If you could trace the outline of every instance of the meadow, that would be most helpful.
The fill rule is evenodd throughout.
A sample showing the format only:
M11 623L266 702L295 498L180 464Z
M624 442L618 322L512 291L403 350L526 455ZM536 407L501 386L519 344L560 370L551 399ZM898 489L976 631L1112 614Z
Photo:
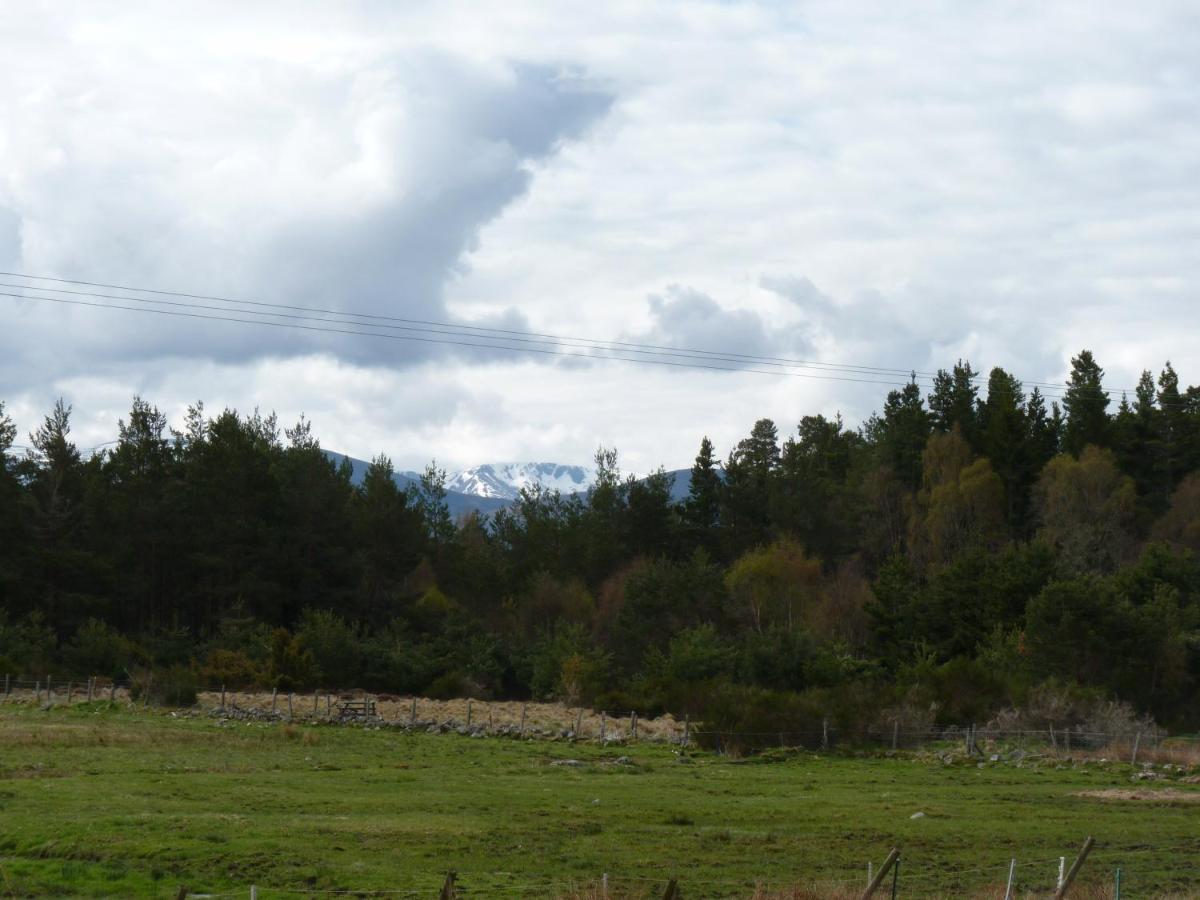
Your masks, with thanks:
M879 864L892 846L901 848L900 897L1001 896L1010 858L1017 858L1018 896L1049 896L1061 856L1071 859L1089 833L1097 842L1080 879L1085 892L1106 889L1121 866L1124 897L1200 895L1200 802L1200 786L1180 773L1134 785L1129 764L1039 759L1022 762L945 762L934 753L854 755L775 752L739 760L654 743L622 746L420 733L346 726L238 722L96 702L42 710L31 704L0 705L0 896L177 896L180 891L248 897L252 883L262 898L392 890L433 898L451 869L467 896L564 897L593 891L607 872L610 896L660 896L669 878L676 877L684 897L743 897L800 884L825 892L862 888L869 859ZM1127 799L1104 799L1114 789Z

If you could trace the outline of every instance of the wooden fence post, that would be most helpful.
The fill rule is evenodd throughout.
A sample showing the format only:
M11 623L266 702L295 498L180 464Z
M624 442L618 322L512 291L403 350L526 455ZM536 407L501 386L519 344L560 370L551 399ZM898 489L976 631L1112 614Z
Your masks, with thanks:
M110 702L115 702L116 681L115 679L110 682Z
M892 743L892 749L896 751L898 744L898 736L899 724L898 719L894 719L894 723Z
M576 722L574 731L576 738L581 737L582 721L583 711L581 707L577 712Z
M664 891L662 900L680 900L680 893L677 881L675 878L669 880L665 893Z
M66 701L68 706L72 704L73 690L73 682L69 680L68 684L67 699Z
M258 900L258 894L256 885L250 885L250 900Z
M526 731L527 703L524 703L522 709L520 732L522 737L525 735Z
M95 683L95 676L91 676L88 680L87 695L87 699L89 703L92 702Z
M223 713L226 707L226 689L224 684L222 684L221 689L221 697L220 708Z
M48 674L46 681L46 697L48 705L52 704L53 700L52 683L52 676Z
M331 696L328 692L326 695L326 714L327 718L331 718L332 715L331 710Z
M314 718L318 715L319 698L319 689L314 689L312 714Z
M1140 745L1141 731L1138 731L1136 735L1131 757L1131 765L1136 765L1136 762Z
M417 716L417 700L414 696L411 703L410 720L410 726L415 725Z
M466 725L468 728L471 726L473 709L472 708L472 700L468 698L467 704L467 708Z
M35 704L41 706L41 685L40 680L35 680Z
M600 733L600 740L603 744L606 738L606 715L604 711L601 712Z
M631 713L631 738L636 740L637 734L638 719L636 711Z
M272 688L271 705L271 711L273 715L277 712L277 686Z
M455 885L456 881L456 873L453 871L448 872L439 896L439 900L451 900L457 896Z
M6 698L10 695L10 675L6 673L5 678L5 685L4 694Z
M293 715L293 692L289 691L288 696L288 722L292 721Z
M828 720L825 716L822 723L822 741L821 746L822 750L828 750L829 746L828 733Z
M873 895L885 878L889 871L895 864L899 858L899 849L893 848L889 853L883 864L871 882L860 896L860 900L869 900Z
M1066 876L1055 895L1055 900L1060 900L1066 896L1069 889L1087 857L1093 848L1094 840L1090 835L1086 840Z
M686 713L685 714L684 733L683 742L683 746L686 747L690 744L690 714Z

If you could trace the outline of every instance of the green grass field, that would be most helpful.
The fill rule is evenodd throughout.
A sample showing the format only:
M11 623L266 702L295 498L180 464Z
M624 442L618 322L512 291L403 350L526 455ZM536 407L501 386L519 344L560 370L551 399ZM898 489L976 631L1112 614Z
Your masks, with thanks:
M901 848L900 896L962 896L1002 885L1010 857L1017 857L1021 896L1048 895L1061 855L1071 858L1088 833L1098 841L1081 880L1105 885L1122 865L1126 897L1200 893L1200 804L1094 800L1076 796L1081 789L1132 788L1130 766L944 765L935 759L772 754L766 759L732 760L696 752L684 763L670 747L641 745L620 748L329 726L233 724L93 704L43 711L27 706L0 706L0 896L175 896L182 884L197 893L241 892L256 883L260 897L299 896L325 891L410 890L434 897L446 871L454 868L469 896L560 896L609 874L614 894L658 891L675 875L686 897L750 897L756 884L840 882L861 887L868 859L878 864L893 845ZM1175 790L1200 793L1200 785L1172 784Z

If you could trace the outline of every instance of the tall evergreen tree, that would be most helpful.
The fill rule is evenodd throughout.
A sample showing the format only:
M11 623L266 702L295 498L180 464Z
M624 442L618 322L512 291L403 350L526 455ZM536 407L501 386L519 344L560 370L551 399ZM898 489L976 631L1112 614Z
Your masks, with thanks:
M754 425L749 436L739 442L731 452L725 466L724 503L722 518L731 553L738 555L746 549L767 540L770 524L769 509L772 478L779 464L780 456L777 428L771 419L759 419Z
M1066 418L1063 446L1066 451L1077 456L1089 445L1108 447L1110 422L1107 410L1110 400L1102 384L1104 372L1087 349L1071 360L1072 369L1063 400Z
M690 473L689 493L683 504L682 516L695 538L702 541L718 526L722 483L711 440L704 436Z
M448 491L446 487L447 474L445 469L438 468L435 461L427 465L421 475L419 483L419 506L424 517L427 537L434 548L443 547L449 543L453 536L454 524L447 502Z
M930 419L914 374L911 381L901 390L894 390L889 393L884 406L882 417L875 419L868 433L880 451L881 461L890 466L902 484L914 491L920 486L922 471L922 456L931 428Z
M930 423L933 430L942 433L948 433L957 425L970 446L978 449L978 390L975 384L976 373L969 362L959 359L950 372L940 369L935 376L928 403Z
M990 459L994 470L1004 484L1006 515L1010 529L1018 529L1024 514L1027 495L1033 479L1027 460L1026 444L1028 428L1024 406L1025 399L1021 382L997 366L989 375L987 398L980 412L981 448L984 455Z

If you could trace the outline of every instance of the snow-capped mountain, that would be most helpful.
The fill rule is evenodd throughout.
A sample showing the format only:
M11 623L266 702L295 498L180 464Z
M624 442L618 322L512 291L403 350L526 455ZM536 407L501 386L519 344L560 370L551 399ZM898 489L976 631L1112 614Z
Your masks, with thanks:
M446 486L451 491L482 497L511 500L517 498L522 488L540 485L549 490L557 490L564 494L585 491L593 484L595 474L592 467L551 463L494 463L476 466L448 476Z

